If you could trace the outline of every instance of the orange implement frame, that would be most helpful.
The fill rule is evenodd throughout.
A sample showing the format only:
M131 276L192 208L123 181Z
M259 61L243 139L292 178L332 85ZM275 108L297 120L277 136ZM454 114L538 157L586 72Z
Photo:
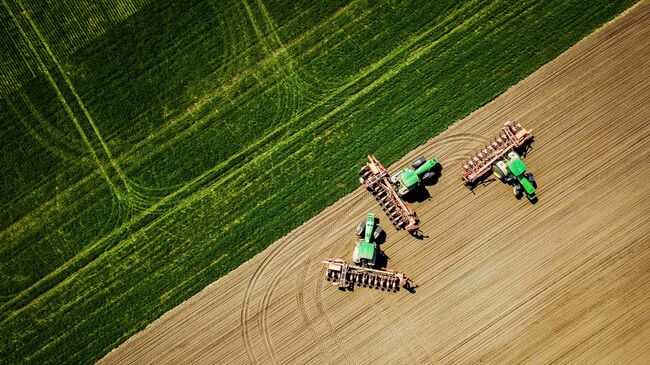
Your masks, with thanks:
M374 155L368 156L369 162L363 168L359 170L360 181L372 194L378 202L396 229L405 229L409 232L416 232L419 228L419 220L416 214L409 204L402 200L394 188L390 181L390 176L387 171Z
M511 151L521 146L533 137L532 130L525 130L519 123L513 124L508 120L501 129L497 138L469 160L463 164L463 168L461 174L461 178L468 184L472 184L481 179L485 174L490 172L493 164L500 160L500 159Z
M379 270L375 269L365 268L348 264L345 260L329 258L322 261L326 266L326 279L341 288L349 287L355 284L358 286L370 287L383 290L396 291L408 285L408 278L402 273L398 271L386 269Z

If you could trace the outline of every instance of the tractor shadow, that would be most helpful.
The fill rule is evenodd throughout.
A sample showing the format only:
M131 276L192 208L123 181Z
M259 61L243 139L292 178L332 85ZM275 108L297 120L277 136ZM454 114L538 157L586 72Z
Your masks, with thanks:
M411 191L402 197L407 203L421 203L430 200L431 196L427 188L428 186L432 186L438 183L443 173L443 169L442 164L438 163L430 170L433 174L429 179L423 180L418 188Z
M516 151L521 156L525 158L533 149L533 147L534 137L533 137L527 141L521 146L520 147L515 149L515 153Z
M383 250L379 249L378 252L375 265L373 268L377 269L386 268L388 267L388 262L390 258L389 258Z

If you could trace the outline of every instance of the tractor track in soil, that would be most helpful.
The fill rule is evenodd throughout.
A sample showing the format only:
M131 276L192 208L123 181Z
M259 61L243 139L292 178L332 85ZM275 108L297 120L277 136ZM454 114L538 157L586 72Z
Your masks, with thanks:
M387 293L357 286L354 291L340 292L326 283L320 258L339 257L349 260L354 225L369 211L377 211L381 222L388 222L372 197L360 188L301 226L251 260L168 313L103 358L102 363L357 363L401 363L406 355L412 361L455 363L569 362L642 363L650 357L650 257L643 248L650 238L650 208L646 205L650 190L644 182L649 176L650 136L650 2L642 2L629 10L481 108L391 166L388 171L398 171L420 155L436 156L444 168L437 184L428 187L429 198L412 204L422 222L426 237L420 241L386 226L388 237L382 248L390 257L388 266L405 272L418 286L415 293ZM506 120L517 121L534 130L535 140L525 161L538 180L540 201L534 205L512 198L510 188L494 180L470 192L458 177L461 163L491 140Z
M356 364L351 355L350 356L350 351L346 344L340 340L334 327L325 310L324 309L323 301L321 297L322 289L322 285L324 281L325 273L324 265L320 264L317 277L323 280L317 280L317 284L312 298L316 306L319 316L322 317L327 327L329 337L332 338L343 352L348 363ZM340 240L331 250L326 257L337 257L336 252L341 252L344 245L347 240Z
M307 298L305 295L306 287L305 283L310 271L309 269L315 267L321 268L319 260L314 261L316 252L320 252L323 248L323 241L320 242L317 250L308 250L307 261L303 263L301 269L297 275L297 287L298 289L295 294L295 299L301 314L301 316L305 325L309 330L311 337L320 349L320 353L323 358L327 359L328 363L333 363L332 359L328 354L322 342L317 335L315 330L313 321L310 318L306 308ZM330 225L330 231L332 231L337 224L337 222L332 222ZM308 238L316 237L316 235L312 235ZM331 337L335 342L338 339Z
M307 260L307 262L303 264L303 269L299 275L298 286L299 289L296 293L295 297L302 319L310 334L319 348L322 358L327 360L329 364L333 363L322 343L317 336L312 322L309 317L306 307L305 289L306 277L308 273L310 265L314 258L310 255Z
M299 266L299 264L310 251L308 250L303 250L297 257L293 259L290 265L283 265L281 270L278 270L272 279L271 284L265 292L259 311L261 314L258 321L265 344L266 350L274 364L280 364L283 362L278 361L272 343L271 333L269 329L268 320L270 306L272 297L277 290L282 277L286 277L288 272ZM294 240L293 242L305 241L309 242L315 235L313 233L304 238ZM320 343L315 335L310 331L316 343ZM334 222L330 227L331 232L334 228L336 222ZM310 326L308 319L305 325Z

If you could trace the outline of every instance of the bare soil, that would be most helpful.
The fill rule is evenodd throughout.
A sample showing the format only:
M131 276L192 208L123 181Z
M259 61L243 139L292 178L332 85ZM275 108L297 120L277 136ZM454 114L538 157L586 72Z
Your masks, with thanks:
M100 363L220 363L227 364L345 363L366 364L389 363L546 363L550 362L611 363L650 363L650 188L648 184L650 152L650 3L644 1L626 12L497 98L410 154L388 171L404 167L421 154L436 156L443 165L442 176L414 206L421 219L426 238L419 240L393 229L369 193L359 188L239 268L168 313L103 358ZM537 204L515 199L510 187L496 181L478 187L473 193L462 185L459 175L461 162L493 137L504 121L515 120L534 130L535 140L525 162L537 178L539 197ZM321 258L329 257L351 258L355 227L370 210L376 212L389 236L382 248L389 258L388 267L400 269L414 279L415 293L402 290L395 294L366 288L341 292L324 280ZM349 168L352 175L360 166Z

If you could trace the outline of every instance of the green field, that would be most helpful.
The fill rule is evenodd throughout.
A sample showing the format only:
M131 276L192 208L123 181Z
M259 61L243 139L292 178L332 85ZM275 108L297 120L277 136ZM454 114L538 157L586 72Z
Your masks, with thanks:
M276 0L210 1L70 1L2 0L0 50L1 193L0 198L0 363L92 363L164 313L242 263L359 185L355 174L368 153L376 153L386 166L516 83L634 2L605 0L517 1L280 1Z

